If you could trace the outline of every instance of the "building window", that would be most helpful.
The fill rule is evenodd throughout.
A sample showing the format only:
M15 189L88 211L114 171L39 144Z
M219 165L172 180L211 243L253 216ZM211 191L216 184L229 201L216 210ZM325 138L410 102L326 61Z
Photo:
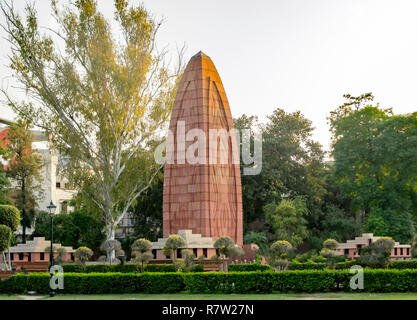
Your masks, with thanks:
M61 183L60 182L56 182L56 188L61 188Z
M182 259L182 251L181 253L182 249L177 249L177 258Z
M12 262L14 259L14 253L10 253L10 258Z
M349 255L349 249L344 249L344 255Z
M28 261L31 262L32 261L31 256L32 258L32 253L28 253Z
M23 253L19 253L18 256L19 256L19 260L23 260L24 258L24 254Z
M410 249L408 248L406 248L406 254L407 256L410 255Z
M152 252L153 259L156 259L157 255L157 250L155 249L153 249Z
M195 247L193 250L192 248L194 256L197 257L197 250Z
M399 253L397 253L397 248L394 248L394 254L395 256Z
M203 254L206 259L207 257L207 248L203 248Z
M402 257L403 253L403 248L400 248L400 254Z
M42 252L40 254L40 260L43 261L45 260L45 254L46 253Z
M219 256L220 256L219 249L216 249L216 255Z

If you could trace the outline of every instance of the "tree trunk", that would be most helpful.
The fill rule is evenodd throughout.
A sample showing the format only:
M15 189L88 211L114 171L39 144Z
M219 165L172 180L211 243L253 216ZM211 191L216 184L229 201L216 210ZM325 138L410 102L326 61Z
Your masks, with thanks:
M107 240L115 240L115 232L113 226L107 226L107 231L106 236ZM111 264L113 260L114 262L115 256L115 250L112 250L107 252L107 259L110 263Z
M9 270L12 270L11 259L10 251L8 247L8 260Z
M22 183L21 191L22 193L22 223L21 221L22 229L22 243L26 243L26 224L27 220L26 213L26 204L25 185L25 181L23 178Z

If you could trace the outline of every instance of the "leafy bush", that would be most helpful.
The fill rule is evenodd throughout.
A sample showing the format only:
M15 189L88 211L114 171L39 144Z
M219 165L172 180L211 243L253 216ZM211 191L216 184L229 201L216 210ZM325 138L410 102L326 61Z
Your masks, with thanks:
M281 270L285 270L287 269L289 265L289 261L287 260L288 256L294 249L292 245L288 241L282 240L280 240L275 242L270 246L270 251L269 249L270 255L268 261L270 265L279 271Z
M326 240L325 240L323 244L323 248L329 249L332 250L338 249L337 248L339 244L335 239L330 239L330 238Z
M274 273L266 272L230 272L226 273L218 272L205 272L207 273L184 274L184 281L185 289L191 293L268 293L272 291L271 275Z
M414 260L399 260L391 261L389 265L388 264L388 268L395 269L417 269L417 259L412 259Z
M85 262L89 260L93 255L93 251L89 248L84 246L77 248L74 253L74 257L78 259L79 262L83 265L85 265Z
M174 263L177 257L177 250L180 248L184 247L186 243L184 238L179 235L170 235L167 240L163 249L164 250L164 254L167 255L172 256Z
M260 249L260 253L265 254L267 253L268 249L268 240L266 235L264 232L250 231L244 235L244 244L249 244L254 243L258 245Z
M21 217L20 215L20 211L15 206L11 205L0 205L0 225L5 225L9 227L12 231L13 232L15 232L19 226Z
M326 268L327 264L322 262L318 263L311 261L313 260L308 260L307 262L301 263L296 260L292 260L289 267L290 270L323 270Z
M181 292L185 290L191 293L256 293L285 292L317 292L352 291L349 284L352 276L348 270L298 270L282 272L235 272L223 273L219 272L197 273L64 273L64 288L63 293L84 294L125 293L141 292L146 293L170 293ZM400 270L392 269L372 269L364 268L364 289L359 292L401 292L412 291L417 292L417 270L407 269ZM46 273L36 273L27 275L19 274L0 281L0 293L25 293L29 291L35 291L41 294L49 293L49 285L50 275Z
M282 240L281 240L274 242L270 247L270 255L278 259L285 259L287 258L289 253L294 249L292 245L288 241Z
M136 265L129 263L121 265L122 264L114 265L106 264L88 265L84 266L76 264L64 264L63 269L65 273L110 273L114 272L121 273L136 273L137 269ZM152 264L144 266L145 272L175 272L174 264ZM197 265L190 271L197 272L203 272L203 265Z
M366 247L361 249L359 261L369 264L388 265L390 261L390 257L392 249L396 243L389 237L380 237L380 238Z
M0 253L2 253L8 249L12 235L12 231L8 226L0 224Z
M64 273L64 290L58 291L63 293L84 294L127 293L139 292L150 293L170 293L183 291L184 287L182 275L178 273L118 273ZM6 279L0 282L0 292L5 293L24 293L28 291L35 291L44 295L50 291L49 285L50 275L47 273L35 273L37 274L23 275L19 274Z
M234 272L241 272L260 271L272 271L273 269L270 265L260 264L230 264L229 267L229 271Z

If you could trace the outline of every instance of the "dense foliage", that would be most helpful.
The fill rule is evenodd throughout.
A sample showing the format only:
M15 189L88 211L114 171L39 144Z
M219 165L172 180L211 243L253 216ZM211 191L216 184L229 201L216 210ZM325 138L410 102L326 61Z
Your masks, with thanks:
M134 273L138 271L136 265L131 263L125 264L112 265L108 264L102 264L88 265L84 266L77 264L64 264L63 266L64 272L75 273L110 273L108 272ZM144 267L144 272L174 272L177 270L173 264L149 264ZM203 272L203 265L197 265L190 271L197 272Z
M417 146L417 113L401 115L394 115L390 109L383 109L377 104L373 104L374 97L369 93L357 96L345 95L346 102L334 110L329 116L332 138L330 161L325 161L325 154L320 145L312 140L312 125L300 112L288 113L281 109L276 109L264 124L259 124L256 117L244 115L234 120L235 127L239 129L247 128L254 132L263 132L263 165L261 174L257 176L242 176L244 227L246 243L250 240L261 242L264 234L269 244L277 240L287 240L300 252L312 249L319 252L325 239L331 238L341 243L367 231L379 236L388 236L402 243L409 243L414 236L417 219L417 165L415 161ZM304 206L300 206L300 199L304 200ZM331 252L327 250L323 252L327 256Z
M13 191L10 195L13 203L19 210L21 214L19 221L22 227L22 241L26 242L26 228L31 228L35 214L37 204L43 195L41 169L44 164L41 155L33 150L32 145L34 141L32 130L32 124L27 120L18 119L17 123L12 123L9 128L3 142L7 145L7 151L2 156L9 161L5 171L7 175L14 185Z
M5 225L9 227L13 232L17 231L21 218L20 212L15 206L9 205L0 205L0 225Z
M173 293L186 291L192 293L241 293L302 292L320 292L353 291L350 287L350 282L352 275L348 270L297 270L299 271L275 272L238 272L220 273L216 272L196 273L65 273L64 278L65 287L62 293L84 294L129 293L139 292L148 293ZM406 269L402 270L388 269L364 269L364 289L360 292L400 292L417 291L417 270ZM43 294L49 293L49 284L50 276L47 272L27 275L19 274L0 281L0 293L26 293L31 290Z
M84 209L82 209L66 214L61 214L54 216L54 241L60 243L64 246L72 246L73 248L84 247L90 248L93 252L97 253L101 250L99 248L105 237L103 231L104 225L96 214L89 212ZM41 236L50 239L50 218L48 213L39 213L35 220L35 228L32 236Z

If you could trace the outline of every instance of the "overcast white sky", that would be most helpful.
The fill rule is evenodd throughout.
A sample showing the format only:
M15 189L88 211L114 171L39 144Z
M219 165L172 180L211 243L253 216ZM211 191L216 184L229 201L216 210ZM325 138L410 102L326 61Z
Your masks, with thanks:
M393 107L395 114L416 111L417 73L417 0L281 0L277 1L217 0L144 0L144 4L158 18L166 18L159 35L159 46L168 45L173 50L184 42L187 46L187 59L200 50L211 57L221 76L231 107L233 118L242 114L257 115L263 121L277 106L289 112L299 110L312 121L315 128L314 138L319 141L328 149L330 137L326 118L332 110L342 103L344 92L356 95L366 92L372 92L383 107ZM0 71L3 82L11 73L6 69L8 48L7 41L0 39ZM49 0L35 0L41 17L41 25L51 25ZM109 15L113 12L112 0L98 0L99 7ZM0 105L0 116L11 119L13 115L4 105ZM14 0L15 6L21 9L26 1ZM0 36L6 36L2 30Z

